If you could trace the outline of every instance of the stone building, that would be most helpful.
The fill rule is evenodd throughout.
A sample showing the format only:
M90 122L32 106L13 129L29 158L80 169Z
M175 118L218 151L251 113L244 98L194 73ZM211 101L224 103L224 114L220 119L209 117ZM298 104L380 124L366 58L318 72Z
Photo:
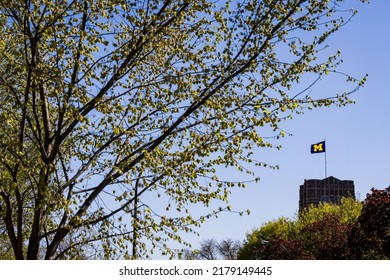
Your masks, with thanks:
M355 191L354 182L351 180L340 180L331 176L324 179L311 179L305 180L303 185L300 186L299 193L299 211L302 211L303 209L311 204L317 205L321 202L340 204L341 200L341 197L351 197L355 198Z

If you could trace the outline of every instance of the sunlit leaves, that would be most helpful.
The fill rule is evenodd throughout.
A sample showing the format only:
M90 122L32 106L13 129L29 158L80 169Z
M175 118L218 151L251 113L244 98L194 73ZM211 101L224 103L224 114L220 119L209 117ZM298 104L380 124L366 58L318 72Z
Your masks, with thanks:
M168 240L183 242L180 232L191 232L202 223L224 211L233 211L227 203L231 187L245 187L245 183L220 176L219 168L227 168L245 173L258 182L254 166L270 166L256 158L254 148L281 148L273 141L288 135L281 126L283 121L310 108L348 104L350 91L337 93L326 98L308 94L317 81L339 73L335 69L341 62L338 54L326 53L325 40L348 21L342 17L351 13L337 11L332 1L156 1L93 0L79 1L57 1L33 0L25 3L14 1L2 1L0 11L0 73L1 173L2 179L1 198L13 207L1 206L9 231L18 258L71 258L76 250L87 247L93 257L145 258L158 249L173 256ZM346 81L362 86L366 80L346 75ZM303 90L300 85L303 75L313 79ZM196 212L197 205L206 212Z
M262 227L254 230L248 235L243 247L239 254L239 259L315 259L319 260L328 259L355 259L355 244L351 242L352 236L357 226L362 209L362 203L351 198L342 198L341 205L322 203L324 204L314 205L300 213L296 219L279 218L279 219L265 223Z

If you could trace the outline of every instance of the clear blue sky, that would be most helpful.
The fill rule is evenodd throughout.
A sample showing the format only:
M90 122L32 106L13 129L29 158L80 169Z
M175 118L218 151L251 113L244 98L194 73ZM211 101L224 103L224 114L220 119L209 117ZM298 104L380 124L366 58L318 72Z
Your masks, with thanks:
M356 104L341 108L316 109L296 116L291 120L282 124L283 128L295 136L283 138L277 142L284 147L280 150L256 150L257 160L280 166L280 170L272 170L258 166L256 172L261 178L260 183L249 184L247 188L233 191L230 202L234 210L243 210L250 209L251 214L242 216L230 213L222 214L219 218L208 221L198 230L200 237L188 236L184 239L191 241L196 249L201 239L215 238L220 241L225 238L244 239L246 233L266 222L282 216L293 218L297 211L299 198L299 187L305 179L324 178L324 154L310 155L310 144L326 139L327 149L328 175L344 180L354 180L357 197L363 200L372 187L383 188L390 186L390 126L389 122L390 106L389 82L390 78L390 26L388 16L390 1L384 0L375 0L368 4L361 4L356 1L347 1L360 11L348 25L333 35L328 43L333 50L341 50L344 63L338 69L361 78L366 73L370 74L365 86L352 96ZM345 85L326 80L311 93L313 97L322 95L333 96L347 89Z

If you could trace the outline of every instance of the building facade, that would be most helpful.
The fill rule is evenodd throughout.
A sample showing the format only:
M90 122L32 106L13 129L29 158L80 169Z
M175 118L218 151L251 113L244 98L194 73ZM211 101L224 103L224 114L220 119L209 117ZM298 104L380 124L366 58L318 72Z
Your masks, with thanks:
M351 197L355 198L355 191L354 182L351 180L340 180L331 176L324 179L313 179L305 180L303 185L300 186L299 193L299 211L301 211L305 208L311 204L317 205L321 202L340 204L341 200L341 197Z

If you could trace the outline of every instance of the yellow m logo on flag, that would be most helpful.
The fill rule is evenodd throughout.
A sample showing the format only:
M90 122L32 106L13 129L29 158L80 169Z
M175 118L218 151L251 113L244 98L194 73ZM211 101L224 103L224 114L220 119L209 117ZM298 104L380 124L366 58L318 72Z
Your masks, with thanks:
M315 150L312 152L319 152L323 150L323 144L321 143L319 144L315 144L313 148Z
M311 153L320 153L325 152L325 141L324 141L314 144L311 145Z

